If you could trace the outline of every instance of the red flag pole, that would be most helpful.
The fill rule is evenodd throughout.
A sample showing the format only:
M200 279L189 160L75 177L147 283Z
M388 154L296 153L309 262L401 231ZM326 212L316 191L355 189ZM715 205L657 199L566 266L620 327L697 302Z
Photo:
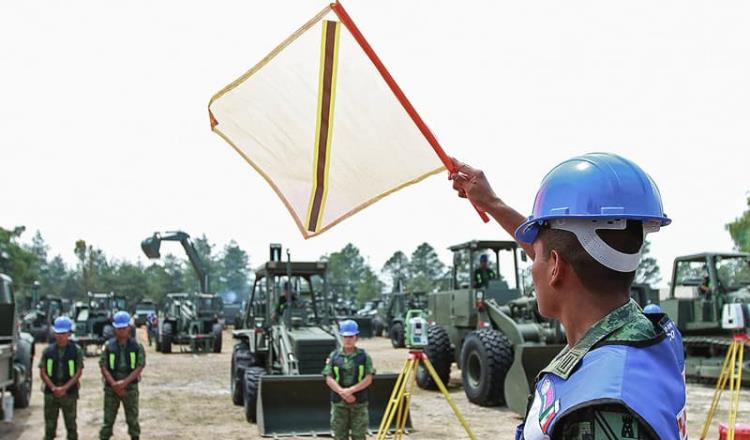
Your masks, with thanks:
M351 18L340 3L338 1L331 4L331 8L336 14L352 35L368 57L373 63L378 71L416 125L450 173L456 173L457 169L451 158L447 155L437 140L393 78ZM474 206L480 216L485 223L489 221L487 214Z

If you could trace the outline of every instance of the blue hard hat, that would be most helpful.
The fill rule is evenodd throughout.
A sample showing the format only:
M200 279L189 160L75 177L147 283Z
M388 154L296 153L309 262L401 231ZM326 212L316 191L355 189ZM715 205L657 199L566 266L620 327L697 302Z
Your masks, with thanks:
M482 254L479 259L480 262L488 262L488 255L486 254Z
M68 333L72 331L72 323L71 319L66 316L63 316L56 318L53 325L53 329L54 333Z
M659 226L667 226L671 221L663 211L661 196L655 183L638 165L620 156L609 153L591 153L566 160L555 167L545 176L537 193L532 214L515 232L515 236L519 241L530 244L536 239L540 226L549 220L573 218L584 219L614 219L648 221L658 222Z
M662 313L662 311L659 305L655 304L649 304L644 307L643 312L645 314L657 314Z
M340 323L339 329L339 333L343 336L356 336L359 332L358 325L355 321L351 320L345 320Z
M120 312L115 313L113 320L113 326L116 328L124 328L130 326L130 316L127 312L123 311L118 311Z

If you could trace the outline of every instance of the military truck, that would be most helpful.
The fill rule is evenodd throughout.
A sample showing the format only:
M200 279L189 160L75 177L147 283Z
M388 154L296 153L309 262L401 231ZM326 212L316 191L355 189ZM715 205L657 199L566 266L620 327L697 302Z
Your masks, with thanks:
M405 345L405 331L406 325L404 319L406 313L410 310L427 310L427 295L423 292L416 292L412 293L404 292L393 292L382 312L379 316L382 321L382 329L389 337L394 348L403 348ZM380 326L381 322L379 320L376 325Z
M235 341L230 370L231 397L234 404L243 406L246 420L257 424L261 435L268 436L330 434L329 391L321 374L327 356L341 344L333 309L328 303L326 276L327 262L293 262L287 251L287 262L281 262L281 245L271 244L270 259L255 271L255 281L249 298L233 335ZM370 400L370 428L376 431L398 375L378 373L369 388Z
M14 408L25 408L29 406L32 393L32 372L35 347L33 338L30 334L18 331L18 318L11 277L0 273L0 421L3 417L3 400L8 397L6 392L13 396Z
M469 401L482 406L506 405L519 414L524 414L535 376L565 345L565 336L559 323L546 320L539 313L535 298L525 295L520 280L518 256L525 261L526 256L514 241L471 241L448 248L453 252L453 267L449 290L428 293L429 343L425 351L442 381L448 383L451 366L454 361L461 370L464 390ZM495 277L480 285L475 281L481 255L486 255ZM417 383L423 389L436 389L436 385L424 368L420 367L417 372Z
M40 299L29 312L24 315L21 323L22 331L31 334L36 342L48 342L51 337L51 327L55 319L63 314L63 303L61 298L54 296L45 296Z
M222 349L222 336L223 326L219 321L223 305L220 297L211 294L189 293L169 293L164 300L164 304L158 313L158 321L156 345L156 350L165 354L171 353L174 345L179 345L183 351L189 351L193 353L206 352L220 353Z
M139 301L135 306L133 313L133 317L135 326L138 327L145 325L149 314L153 313L156 314L157 310L157 306L156 302L151 299L145 298Z
M118 297L114 292L87 292L87 301L74 304L72 315L74 326L73 334L71 339L82 349L87 356L94 356L99 354L102 344L114 336L114 329L112 325L112 320L115 313L123 309L124 305L122 297Z
M142 250L149 259L160 259L160 247L162 241L175 241L180 242L189 259L198 278L200 286L200 293L173 293L167 294L165 302L158 315L158 325L156 349L164 353L172 353L172 344L187 345L192 352L208 352L220 353L222 348L223 314L223 304L220 297L211 292L209 271L194 246L188 234L181 231L170 231L161 233L157 232L140 242Z
M732 331L723 328L722 321L729 305L740 304L744 312L745 333L750 327L750 253L719 253L706 252L678 257L674 260L669 297L661 301L660 307L676 324L682 335L686 358L685 372L687 379L717 383L726 354L731 341ZM743 385L750 385L750 362L745 360L742 381Z

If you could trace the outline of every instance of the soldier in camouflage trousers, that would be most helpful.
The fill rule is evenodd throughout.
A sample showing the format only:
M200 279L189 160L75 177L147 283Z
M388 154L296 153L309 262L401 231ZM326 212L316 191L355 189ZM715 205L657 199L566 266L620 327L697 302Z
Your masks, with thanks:
M45 440L55 439L56 435L59 412L62 411L68 440L77 440L77 405L79 382L83 367L83 353L69 338L71 333L72 323L68 317L60 317L55 320L53 328L55 343L49 345L43 354L39 364L40 376L44 383L44 400Z
M372 377L375 373L370 356L363 350L356 347L358 326L353 320L345 320L340 325L340 331L343 341L343 347L332 352L326 360L326 364L323 371L327 384L331 390L331 428L335 440L365 440L369 423L368 400L367 389L372 381Z
M100 432L100 439L105 440L109 439L113 433L113 426L116 419L120 404L122 402L128 427L128 433L132 439L140 439L140 428L138 419L139 403L138 383L141 373L145 366L145 352L143 346L130 336L130 315L126 312L117 312L114 317L115 337L108 341L103 348L100 360L100 367L104 382L104 410L103 425Z

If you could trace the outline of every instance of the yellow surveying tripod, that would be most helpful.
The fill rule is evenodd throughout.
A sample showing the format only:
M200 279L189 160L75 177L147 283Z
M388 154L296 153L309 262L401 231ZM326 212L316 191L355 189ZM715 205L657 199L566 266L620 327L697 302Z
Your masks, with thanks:
M379 427L376 440L384 440L395 417L396 422L394 440L401 439L405 431L405 427L409 414L411 398L416 380L416 372L420 363L424 365L435 383L445 398L470 439L476 440L475 436L458 409L444 385L437 374L428 358L421 349L410 349L407 360L398 377Z
M740 390L742 378L744 347L745 343L750 342L750 337L744 333L736 333L733 338L723 364L717 385L707 417L704 423L700 439L704 440L718 405L721 395L729 381L730 391L729 424L727 427L727 440L734 440L735 434L736 417L740 399Z

